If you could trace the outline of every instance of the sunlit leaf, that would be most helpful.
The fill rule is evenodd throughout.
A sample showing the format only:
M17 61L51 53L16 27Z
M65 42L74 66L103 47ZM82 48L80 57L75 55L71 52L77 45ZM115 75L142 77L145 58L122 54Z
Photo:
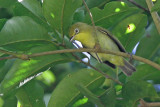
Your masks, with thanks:
M123 2L117 2L113 1L115 2L110 2L105 5L104 9L102 9L102 10L96 7L92 9L91 8L91 13L92 13L95 24L95 25L100 26L106 28L108 28L116 24L118 24L116 23L128 16L136 13L139 12L139 9L135 8L131 8L127 6L128 5ZM84 22L90 24L91 24L91 20L89 15L87 14Z
M25 61L18 59L15 61L13 65L9 70L7 74L4 78L4 79L1 83L0 90L0 94L2 94L4 98L5 97L12 93L12 92L16 91L17 88L21 86L26 82L36 77L38 73L42 72L48 69L52 66L60 63L64 63L69 61L73 61L73 59L68 57L68 55L62 54L64 55L59 54L56 54L52 55L44 56L32 58L30 60L26 61ZM31 49L29 52L30 53L34 53L57 50L57 48L53 45L44 45L42 46L36 47Z
M80 97L80 93L78 89L77 89L75 85L78 83L81 83L90 90L94 90L100 86L104 81L104 77L96 71L89 69L83 69L81 70L80 70L72 74L67 75L58 85L55 90L54 90L50 99L48 107L58 107L56 106L60 107L67 106L71 107L71 106L77 99L78 98Z
M139 41L142 37L145 31L145 28L147 24L147 19L146 15L142 14L137 14L130 16L123 20L118 24L116 26L112 31L112 32L121 42L125 48L128 52L132 52L132 51L135 46Z

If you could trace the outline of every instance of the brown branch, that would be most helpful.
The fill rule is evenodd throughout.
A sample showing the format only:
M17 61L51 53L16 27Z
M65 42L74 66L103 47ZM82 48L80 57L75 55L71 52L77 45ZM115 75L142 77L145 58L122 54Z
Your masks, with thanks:
M137 7L147 12L149 12L149 10L143 7L132 0L126 0L131 3Z
M110 79L117 83L121 85L122 85L124 84L119 81L115 79L103 72L97 68L93 66L89 63L87 63L83 61L77 56L73 53L72 54L73 56L82 63L88 66L97 71L101 74L106 78Z
M160 18L157 12L151 12L151 15L156 26L157 30L159 33L160 35ZM146 2L150 11L151 11L152 7L154 6L152 0L146 0Z
M56 54L65 53L80 52L88 52L103 53L110 54L114 55L121 56L125 57L130 58L130 54L125 53L121 52L118 52L106 50L89 49L85 48L80 48L82 49L67 49L52 51L37 53L29 55L23 55L25 54L14 56L12 57L17 58L19 58L24 60L28 60L29 58L41 56L48 55ZM157 69L160 70L160 65L153 62L147 59L134 55L131 57L136 60L140 61L152 66ZM9 55L11 55L14 53L10 54L9 52Z
M150 103L146 102L142 99L141 98L140 103L141 105L138 107L160 107L160 102L154 102Z
M97 36L97 32L95 31L97 31L95 25L92 14L89 9L85 1L86 0L82 0L84 5L85 5L85 7L88 12L93 26L95 33L95 38L97 42L97 46L99 43L99 41Z

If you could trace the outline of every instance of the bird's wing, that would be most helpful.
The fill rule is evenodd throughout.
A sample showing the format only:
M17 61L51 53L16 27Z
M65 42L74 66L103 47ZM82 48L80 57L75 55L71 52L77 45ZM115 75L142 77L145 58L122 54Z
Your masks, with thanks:
M121 52L126 52L125 48L123 46L117 38L116 39L113 35L112 36L110 32L105 29L101 27L97 27L97 30L106 35L110 37L116 44Z

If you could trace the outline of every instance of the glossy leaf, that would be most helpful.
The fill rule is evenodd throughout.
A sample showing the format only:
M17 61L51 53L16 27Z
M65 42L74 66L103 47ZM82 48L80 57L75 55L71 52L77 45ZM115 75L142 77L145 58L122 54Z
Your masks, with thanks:
M12 93L13 92L17 89L17 87L21 86L21 84L20 82L26 81L34 78L36 75L37 74L46 70L51 66L61 63L65 63L66 62L74 60L65 55L67 54L63 54L63 56L60 54L55 54L53 55L44 56L32 58L30 60L26 61L25 61L18 59L15 61L12 67L8 72L4 79L1 83L0 90L0 94L3 94L3 97L5 97ZM34 53L50 51L57 50L57 48L53 45L45 45L37 47L31 49L29 52L30 53Z
M93 16L93 17L95 24L95 25L100 26L106 28L108 28L112 26L124 18L132 14L139 12L139 9L135 8L131 8L127 6L124 2L110 2L106 4L103 10L102 10L98 8L97 7L90 10ZM91 24L91 20L89 15L87 14L84 22L90 24Z
M142 14L136 14L134 15L133 15L129 17L128 17L122 21L114 28L112 32L121 42L125 48L128 52L131 52L135 46L139 41L141 39L143 34L144 34L146 25L147 25L147 19L146 15Z
M136 101L142 98L148 97L153 98L159 97L158 96L153 86L151 86L153 85L149 83L144 81L138 80L136 81L135 79L134 81L130 81L125 84L124 85L122 89L122 94L124 99L128 106L126 107L132 106L136 106L135 103L136 105Z
M45 107L44 100L43 102L44 91L42 87L37 83L33 80L34 81L31 81L20 88L16 94L16 96L19 101L21 105L21 106L26 107Z
M160 41L159 43L160 39L160 36L153 22L146 30L146 32L144 36L140 42L138 47L137 50L136 55L141 56L148 59L152 58L155 53L159 50L160 46Z
M7 48L8 45L8 48L14 50L27 50L37 45L45 43L49 43L51 39L51 38L48 34L48 33L43 27L32 20L31 18L23 16L24 17L14 17L6 22L6 23L0 33L0 46Z
M70 107L76 100L76 99L80 97L80 93L78 89L77 89L75 85L79 83L81 83L90 90L91 90L95 89L94 90L99 87L103 83L105 78L99 73L96 71L89 69L82 69L72 74L67 75L58 85L55 90L54 90L50 99L48 107L59 107L68 106Z
M82 0L44 0L43 7L44 16L54 29L58 30L59 32L64 34L68 33L69 27L71 25L73 17L73 15L76 9L82 4Z

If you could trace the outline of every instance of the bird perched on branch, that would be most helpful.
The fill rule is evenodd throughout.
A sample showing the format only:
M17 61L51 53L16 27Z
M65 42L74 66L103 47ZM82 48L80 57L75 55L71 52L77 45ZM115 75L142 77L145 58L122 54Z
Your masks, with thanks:
M117 38L114 37L110 32L105 29L101 27L95 26L95 28L92 26L88 25L84 23L79 22L71 26L69 33L71 40L69 41L77 40L81 42L84 47L89 48L95 48L97 44L99 45L100 49L104 50L108 50L120 52L126 52L124 48ZM123 72L124 74L128 76L132 75L132 73L136 71L135 67L132 65L121 56L111 55L112 54L99 53L95 53L91 52L90 54L100 62L102 62L108 65L113 68L119 67Z

